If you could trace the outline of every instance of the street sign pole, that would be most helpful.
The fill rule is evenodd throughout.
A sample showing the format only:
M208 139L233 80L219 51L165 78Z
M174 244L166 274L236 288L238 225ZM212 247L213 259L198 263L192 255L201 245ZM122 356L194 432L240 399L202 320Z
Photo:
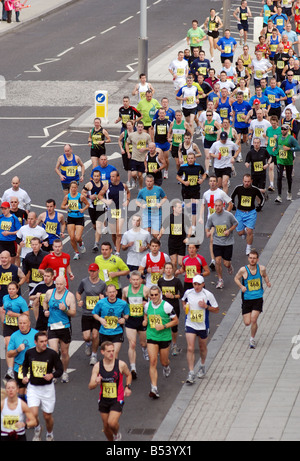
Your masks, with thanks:
M140 0L140 35L138 41L138 74L145 73L148 79L148 48L147 25L147 0Z

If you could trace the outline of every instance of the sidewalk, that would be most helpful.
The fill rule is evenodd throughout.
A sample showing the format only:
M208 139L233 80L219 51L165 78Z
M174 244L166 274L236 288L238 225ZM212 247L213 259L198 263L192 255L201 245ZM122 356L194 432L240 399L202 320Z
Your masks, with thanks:
M20 13L20 23L15 23L15 11L13 11L12 17L12 21L9 25L6 21L0 21L0 35L5 34L11 31L22 27L23 24L36 20L37 18L41 18L51 12L69 3L74 2L74 0L28 0L24 5L31 5L30 7L22 9ZM1 2L0 9L1 14L0 19L2 18L2 4Z
M257 347L254 351L248 348L250 330L243 325L240 304L240 294L236 298L218 329L209 342L207 359L208 371L206 377L192 386L185 384L154 437L152 441L300 441L299 423L300 419L300 312L299 304L300 294L300 273L299 269L300 247L300 200L296 200L288 208L260 257L260 263L266 265L272 288L265 288L263 312L258 320Z

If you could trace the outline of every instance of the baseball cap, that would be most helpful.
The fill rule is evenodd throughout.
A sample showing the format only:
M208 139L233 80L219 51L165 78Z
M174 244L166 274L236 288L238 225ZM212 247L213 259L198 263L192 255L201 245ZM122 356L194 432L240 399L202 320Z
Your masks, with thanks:
M253 104L260 104L261 101L258 99L254 99Z
M282 128L288 130L290 128L289 125L285 124L284 123L281 127L282 130Z
M222 133L221 131L220 138L221 139L227 139L228 138L228 134L224 131Z
M204 283L204 279L203 276L199 275L197 275L193 277L193 283L197 283L201 284Z
M99 270L99 266L95 263L91 263L93 264L90 264L88 270L91 271L97 271Z
M4 202L1 204L1 208L10 208L10 203L8 202Z

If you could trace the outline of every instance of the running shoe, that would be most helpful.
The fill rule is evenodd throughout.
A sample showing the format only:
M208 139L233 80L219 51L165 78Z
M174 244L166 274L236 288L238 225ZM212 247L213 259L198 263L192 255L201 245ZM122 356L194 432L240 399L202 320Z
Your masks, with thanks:
M144 360L149 361L149 357L147 348L142 348L143 356Z
M234 271L234 269L232 265L232 263L228 269L229 276L230 275L232 275Z
M113 435L113 441L121 441L122 439L122 435L119 431L116 435Z
M255 349L256 347L256 341L252 338L250 338L249 347L251 349Z
M271 185L268 187L268 191L270 192L274 192L275 191L275 187Z
M79 260L80 258L80 257L79 253L75 252L73 258L73 260Z
M169 377L171 373L171 369L170 366L166 366L168 367L163 367L163 375L166 379L167 378Z
M32 441L41 441L42 428L40 425L39 427L34 429L34 435Z
M95 243L92 249L93 254L94 253L97 253L99 250L98 244L96 243Z
M188 376L186 380L186 383L189 384L194 384L195 380L195 375L191 370L188 374Z
M137 378L137 373L135 369L133 369L131 370L132 380L136 380Z
M54 441L54 437L52 433L51 434L47 433L46 437L46 441Z
M224 283L223 279L220 279L217 284L216 287L216 289L220 289L224 288Z
M168 172L166 169L164 172L164 179L168 179Z
M62 374L61 383L68 383L69 381L69 376L67 372L65 372Z
M91 356L92 351L91 347L91 343L85 343L85 355L90 356Z
M154 399L158 399L160 397L158 391L157 387L151 386L151 390L149 394L149 397Z
M90 359L89 364L90 366L94 366L97 362L97 358L96 356L92 356Z
M282 199L280 195L278 195L275 200L276 203L282 203Z
M209 268L213 271L215 271L215 261L213 258L209 266Z
M81 246L79 246L80 251L82 254L86 252L86 248L83 242L82 242Z
M287 193L287 199L288 201L292 201L292 194L291 193Z
M205 370L205 366L201 365L197 373L197 378L201 379L204 378L205 374L206 374Z
M174 345L173 346L172 344L171 351L172 356L176 356L180 354L182 351L181 347L180 349L176 344Z

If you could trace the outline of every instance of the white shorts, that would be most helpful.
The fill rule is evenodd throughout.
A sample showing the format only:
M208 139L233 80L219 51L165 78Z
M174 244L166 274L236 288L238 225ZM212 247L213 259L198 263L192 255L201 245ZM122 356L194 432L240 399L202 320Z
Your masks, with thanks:
M54 411L55 403L56 399L55 390L55 386L53 382L50 384L39 386L33 385L29 383L27 387L27 402L29 407L37 407L41 406L42 411L51 415Z
M175 91L179 91L179 89L183 87L186 83L186 78L184 77L182 78L175 78L177 79L173 81L173 83Z

